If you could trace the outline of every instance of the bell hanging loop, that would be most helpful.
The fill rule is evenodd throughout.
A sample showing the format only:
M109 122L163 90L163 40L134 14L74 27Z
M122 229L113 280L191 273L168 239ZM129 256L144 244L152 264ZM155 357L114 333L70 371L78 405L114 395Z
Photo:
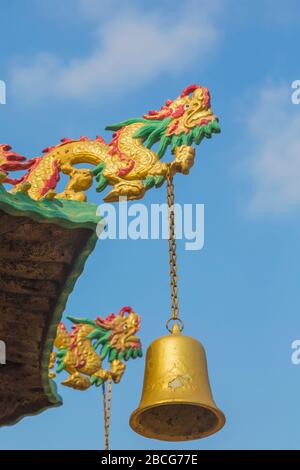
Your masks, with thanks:
M166 323L166 328L171 334L182 333L182 332L184 328L184 322L179 318L175 318L171 317Z

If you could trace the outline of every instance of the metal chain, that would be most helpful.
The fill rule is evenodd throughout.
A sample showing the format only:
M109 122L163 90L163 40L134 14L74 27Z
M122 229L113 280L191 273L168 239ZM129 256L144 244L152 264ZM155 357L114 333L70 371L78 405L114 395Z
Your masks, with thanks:
M177 252L175 228L175 212L174 207L175 201L174 190L173 177L170 172L170 166L167 175L167 200L168 204L169 224L169 252L170 274L171 300L171 311L172 317L168 321L166 326L170 332L169 325L171 321L176 322L180 324L180 330L182 331L183 327L183 323L179 318L179 310L178 287L177 257Z
M111 408L112 386L112 379L110 376L107 381L107 395L106 392L105 383L102 384L103 403L104 413L104 423L105 443L105 450L109 450L109 438L110 426Z

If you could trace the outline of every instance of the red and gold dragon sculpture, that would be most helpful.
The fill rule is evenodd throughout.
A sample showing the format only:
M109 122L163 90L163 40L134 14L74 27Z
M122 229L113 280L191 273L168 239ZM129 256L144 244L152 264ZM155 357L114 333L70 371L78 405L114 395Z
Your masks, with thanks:
M86 197L85 191L91 187L95 176L97 183L97 191L102 192L108 185L112 187L104 199L107 203L117 201L122 196L132 199L141 199L149 188L162 186L168 172L188 174L194 162L195 152L192 143L199 144L204 137L210 138L212 134L220 132L218 120L211 110L210 97L208 89L199 85L190 85L174 100L169 100L157 111L151 110L141 118L132 118L105 128L114 132L110 143L106 143L102 137L91 140L83 136L79 140L63 139L57 146L45 148L42 155L28 161L22 156L12 151L9 145L0 145L0 164L1 182L13 184L12 192L25 192L34 200L57 198L84 201ZM70 178L64 191L59 193L55 192L61 173L68 175ZM170 164L160 161L169 146L175 158ZM29 170L18 179L11 179L9 173L18 170ZM83 163L94 165L93 169L75 167ZM157 144L156 150L152 149Z
M99 386L109 379L119 384L126 367L125 362L132 358L142 357L142 348L140 340L136 335L140 328L141 318L131 307L123 307L117 315L111 314L105 319L98 317L95 321L84 318L67 317L74 325L70 334L63 323L59 324L54 345L58 352L52 352L49 369L53 369L57 362L56 372L66 371L69 375L61 384L79 390L85 390L94 385ZM108 362L109 368L105 368L103 364L105 358ZM50 370L49 377L53 378L56 374Z

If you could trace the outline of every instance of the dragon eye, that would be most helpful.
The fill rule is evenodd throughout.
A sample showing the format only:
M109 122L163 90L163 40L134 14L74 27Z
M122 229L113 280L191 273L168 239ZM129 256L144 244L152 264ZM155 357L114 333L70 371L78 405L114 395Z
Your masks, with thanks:
M128 330L128 326L126 322L123 327L123 330L126 331Z
M185 104L184 108L187 109L191 108L190 107L190 104L186 103L188 104Z

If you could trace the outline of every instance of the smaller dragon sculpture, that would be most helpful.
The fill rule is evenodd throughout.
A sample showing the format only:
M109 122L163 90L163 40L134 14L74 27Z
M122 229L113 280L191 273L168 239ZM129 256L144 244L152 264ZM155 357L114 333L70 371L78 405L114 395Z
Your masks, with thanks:
M85 390L93 385L99 386L109 379L112 379L114 383L119 383L124 373L126 367L125 362L132 358L142 357L142 348L140 340L136 335L140 328L140 316L130 307L123 307L117 315L111 314L105 318L97 317L95 321L84 318L67 317L74 325L69 333L64 324L60 323L57 330L57 334L54 345L58 352L52 352L49 367L49 377L54 378L57 374L51 370L57 365L56 372L66 371L69 375L61 384L79 390ZM106 358L109 364L108 370L102 364Z

